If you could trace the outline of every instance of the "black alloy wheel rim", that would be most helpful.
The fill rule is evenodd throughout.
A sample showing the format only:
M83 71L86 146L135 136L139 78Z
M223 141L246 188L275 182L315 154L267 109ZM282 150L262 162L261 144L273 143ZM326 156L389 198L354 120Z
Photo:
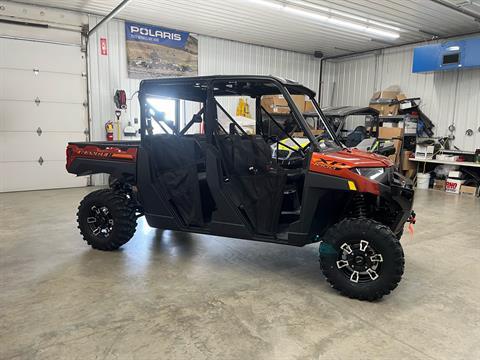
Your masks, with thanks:
M90 229L94 236L108 238L113 230L114 221L112 216L109 210L106 206L99 206L93 205L90 210L87 219L87 223Z
M375 281L380 277L381 265L384 260L382 255L375 250L367 240L359 240L361 241L350 243L343 243L340 249L336 264L337 268L353 283L366 283Z

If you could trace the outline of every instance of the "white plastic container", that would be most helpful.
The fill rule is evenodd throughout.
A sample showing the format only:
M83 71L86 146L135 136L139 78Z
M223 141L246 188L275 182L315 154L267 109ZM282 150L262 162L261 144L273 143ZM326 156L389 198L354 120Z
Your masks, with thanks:
M430 173L418 173L417 176L417 188L420 189L428 189L429 187L430 177Z
M457 161L459 157L455 155L442 154L438 154L437 156L436 154L436 160L445 161L453 161L451 162Z

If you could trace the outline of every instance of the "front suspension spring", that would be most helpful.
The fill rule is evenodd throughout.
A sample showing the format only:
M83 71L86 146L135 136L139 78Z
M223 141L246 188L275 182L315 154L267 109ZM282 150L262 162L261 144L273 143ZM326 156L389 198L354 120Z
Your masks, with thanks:
M367 217L367 212L364 195L362 194L356 194L353 198L352 200L353 204L353 213L354 217L359 218L363 218Z

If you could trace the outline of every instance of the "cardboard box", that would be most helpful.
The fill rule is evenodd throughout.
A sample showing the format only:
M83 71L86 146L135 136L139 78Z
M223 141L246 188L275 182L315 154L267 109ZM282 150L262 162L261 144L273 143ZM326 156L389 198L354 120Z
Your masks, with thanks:
M379 112L380 116L394 116L398 114L399 104L395 101L402 100L406 98L404 94L399 91L376 91L372 96L369 106Z
M434 150L434 146L432 145L425 145L417 144L416 147L415 154L415 158L422 159L433 159Z
M294 132L292 135L293 138L305 138L307 137L304 132ZM325 131L321 129L311 129L311 131L314 136L318 136L323 134Z
M291 95L292 98L297 107L298 107L299 111L303 113L305 110L306 96L304 95Z
M416 163L412 161L409 160L413 153L412 151L403 151L403 152L401 155L401 170L406 171L412 169L416 169Z
M323 134L325 131L321 129L313 129L315 130L311 130L311 131L314 136L318 136Z
M410 179L414 179L414 178L416 175L416 169L411 169L406 172L405 176Z
M395 128L399 127L398 124L399 123L389 122L383 122L382 127L389 128Z
M460 190L460 194L465 195L473 196L477 196L478 194L478 188L474 186L469 186L461 185Z
M261 102L262 106L270 113L283 114L288 114L291 110L285 98L281 95L270 95L266 96L263 96ZM298 108L300 112L304 112L305 108L305 95L291 95L294 102Z
M316 110L311 100L306 100L305 102L304 113L316 112Z
M407 119L401 127L405 128L404 129L405 134L416 134L417 132L418 123L416 119Z
M445 191L445 189L446 181L444 180L435 179L434 181L433 188L434 189L438 190Z
M460 171L450 171L448 175L449 178L453 178L460 179L462 178L462 172Z
M261 100L261 104L265 110L269 112L270 113L283 114L287 114L291 111L290 110L286 101L283 97L284 96L276 96L271 95L267 96L263 96Z
M369 107L374 109L378 111L380 116L394 116L398 115L398 108L399 110L398 104L393 105L379 104L369 104Z
M404 129L400 128L399 128L379 127L379 138L382 139L389 139L402 138L403 136L403 130Z
M460 193L460 189L463 184L466 181L457 179L447 178L445 186L445 191L449 193L459 194Z
M401 141L399 140L393 140L393 142L395 150L395 154L389 155L388 157L394 164L398 166L400 163L400 155Z

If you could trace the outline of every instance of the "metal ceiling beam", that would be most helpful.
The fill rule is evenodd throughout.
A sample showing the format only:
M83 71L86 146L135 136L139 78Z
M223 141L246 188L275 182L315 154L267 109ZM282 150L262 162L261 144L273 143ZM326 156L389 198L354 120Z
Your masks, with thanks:
M477 14L466 9L462 7L456 6L453 4L445 0L429 0L437 4L448 8L452 10L463 14L471 17L476 21L480 22L480 15Z
M124 0L108 14L98 23L88 32L88 37L89 37L100 27L104 24L108 22L120 12L131 0Z

